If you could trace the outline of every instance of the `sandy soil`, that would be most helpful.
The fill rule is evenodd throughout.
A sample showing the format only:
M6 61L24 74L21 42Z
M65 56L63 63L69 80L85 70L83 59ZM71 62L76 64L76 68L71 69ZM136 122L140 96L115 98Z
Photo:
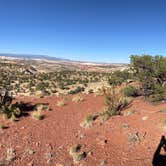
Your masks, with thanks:
M84 166L149 166L151 165L154 153L162 135L165 135L165 130L163 127L163 122L166 118L166 114L159 112L161 110L166 108L166 104L153 105L145 101L141 98L136 98L124 112L126 112L134 110L135 113L127 116L116 116L112 117L107 121L103 123L99 120L96 120L91 128L85 129L80 127L80 122L88 115L101 111L104 106L104 99L101 95L96 97L92 94L83 96L85 100L83 102L75 103L71 101L72 97L70 95L65 99L66 105L62 107L58 107L56 103L63 98L57 97L46 97L37 99L32 97L19 97L15 100L20 101L29 102L32 104L39 103L48 103L52 111L44 111L45 118L42 120L37 120L31 117L31 111L29 112L30 116L21 117L18 122L4 121L0 116L0 122L1 122L10 128L0 130L0 160L4 165L17 166L45 166L49 165L54 166L70 166L74 165L72 157L69 153L69 148L76 144L82 144L82 150L87 153L86 158L77 165ZM7 149L12 148L15 150L15 159L12 161L6 161L7 155ZM135 134L137 136L137 140L129 140L130 137Z

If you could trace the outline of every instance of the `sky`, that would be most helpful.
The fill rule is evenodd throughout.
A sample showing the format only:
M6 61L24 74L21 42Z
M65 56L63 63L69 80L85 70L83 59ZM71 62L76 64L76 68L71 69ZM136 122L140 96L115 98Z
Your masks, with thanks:
M105 62L128 63L131 54L139 54L166 55L166 0L0 0L0 53L32 54L47 55L61 58L65 58L75 60L99 62Z

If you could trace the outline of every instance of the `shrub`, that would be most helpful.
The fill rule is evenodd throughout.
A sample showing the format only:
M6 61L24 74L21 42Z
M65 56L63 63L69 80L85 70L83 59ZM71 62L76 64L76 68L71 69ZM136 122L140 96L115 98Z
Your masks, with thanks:
M131 58L131 69L133 70L134 74L139 80L141 82L143 91L143 95L146 97L150 97L152 100L153 101L159 101L163 100L166 101L166 58L162 56L154 56L146 55L140 56L136 55L132 55Z
M105 96L105 102L106 110L110 116L115 115L120 115L120 113L124 107L125 107L132 101L127 98L123 97L123 95L119 92L117 91L116 93L115 89L111 89Z
M88 94L94 93L94 90L93 89L89 89L88 92Z
M58 101L56 105L59 107L65 106L65 104L64 100L60 100L62 101Z
M76 102L80 102L84 101L84 98L80 96L74 96L72 99L72 101L78 103Z
M1 122L0 125L0 129L2 129L6 128Z
M17 102L13 104L12 103L13 98L11 96L10 97L8 92L7 91L3 97L1 94L0 105L0 109L1 113L5 114L7 118L11 118L11 120L13 120L17 117L21 116L22 112L19 106L21 105Z
M94 121L97 117L97 115L89 115L81 122L80 126L84 128L88 128L92 127L93 120Z
M135 97L139 96L139 92L138 89L133 86L130 85L128 86L127 87L123 89L124 95L128 97Z
M158 112L165 113L166 113L166 109L163 109Z
M86 158L86 153L85 152L81 152L79 153L75 153L73 156L74 163L78 163L82 160Z
M122 110L128 105L131 103L131 99L124 97L123 96L119 91L115 91L115 89L113 88L109 90L108 89L106 93L105 94L105 107L104 112L100 113L99 115L102 119L104 121L108 120L110 116L119 115L120 115Z
M33 115L34 118L38 120L43 120L44 118L44 116L41 112L41 110L36 110L38 111L34 111L32 115Z
M102 112L98 115L101 117L102 121L107 121L110 117L110 115L108 111L103 111L105 112Z
M73 158L74 163L78 163L82 160L86 158L86 153L84 152L80 152L81 148L81 146L82 145L78 144L76 145L75 145L71 147L70 146L69 152L70 154Z
M35 110L45 111L43 110L49 110L49 108L47 104L39 103L37 105L36 103Z
M119 85L128 80L129 79L133 78L132 74L129 70L126 70L122 71L116 71L112 73L111 78L110 77L108 81L110 85Z
M76 94L84 91L86 89L83 87L78 86L76 89L72 90L69 91L69 94Z
M79 144L75 145L71 147L70 147L69 151L70 155L74 155L72 154L79 152L81 148L81 146L82 145Z
M15 151L16 150L12 148L8 148L7 151L7 156L6 160L8 161L12 161L15 160L16 156Z

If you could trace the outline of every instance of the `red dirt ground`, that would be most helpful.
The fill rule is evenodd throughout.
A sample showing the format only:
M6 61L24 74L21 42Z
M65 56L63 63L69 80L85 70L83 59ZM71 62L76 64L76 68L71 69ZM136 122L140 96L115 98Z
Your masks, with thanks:
M101 111L104 106L104 98L101 96L94 97L94 94L84 96L85 101L77 103L72 102L70 95L66 100L66 106L61 107L56 106L56 102L62 98L58 97L46 97L42 98L24 97L17 97L17 101L31 102L31 104L38 103L48 103L52 111L44 111L45 118L42 120L36 120L30 116L20 118L18 122L4 121L1 116L0 122L2 122L10 128L0 130L0 161L5 161L6 165L17 166L45 166L49 165L54 166L70 166L74 165L73 160L69 153L69 148L73 145L78 144L82 144L82 150L86 152L87 154L86 158L77 165L84 166L107 166L151 166L153 155L162 135L165 135L165 131L163 127L163 122L166 118L166 114L159 112L161 110L166 108L166 104L152 105L140 98L135 99L125 111L131 110L135 110L134 114L127 116L116 116L112 117L107 121L103 123L99 122L99 120L95 121L93 127L86 129L80 127L80 122L88 115ZM11 147L14 148L16 153L16 159L11 162L6 162L7 149ZM137 133L139 140L132 144L128 139L129 135ZM35 150L35 154L26 154L27 149ZM147 116L148 120L142 120L143 116ZM128 128L124 128L124 124L128 124ZM48 158L48 157L51 152L52 157Z

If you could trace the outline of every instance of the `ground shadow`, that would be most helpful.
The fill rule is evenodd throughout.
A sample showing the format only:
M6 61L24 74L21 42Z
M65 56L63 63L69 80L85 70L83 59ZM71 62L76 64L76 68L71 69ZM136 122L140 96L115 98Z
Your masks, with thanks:
M153 165L154 166L166 166L166 155L161 155L161 149L163 148L166 153L166 141L165 136L162 136L159 144L154 154L152 163Z
M21 111L21 115L19 116L26 116L24 117L29 116L29 113L27 112L33 111L35 109L36 105L35 103L34 105L30 103L20 102L19 103L17 102L16 101L15 106L17 106Z
M46 107L50 104L48 103L40 103L34 104L30 103L26 102L28 103L22 102L18 102L20 103L16 102L15 104L21 111L21 115L19 116L29 116L29 112L34 111L36 110L37 106L41 104L42 106L43 104L43 109L48 108ZM50 108L49 110L51 110Z

